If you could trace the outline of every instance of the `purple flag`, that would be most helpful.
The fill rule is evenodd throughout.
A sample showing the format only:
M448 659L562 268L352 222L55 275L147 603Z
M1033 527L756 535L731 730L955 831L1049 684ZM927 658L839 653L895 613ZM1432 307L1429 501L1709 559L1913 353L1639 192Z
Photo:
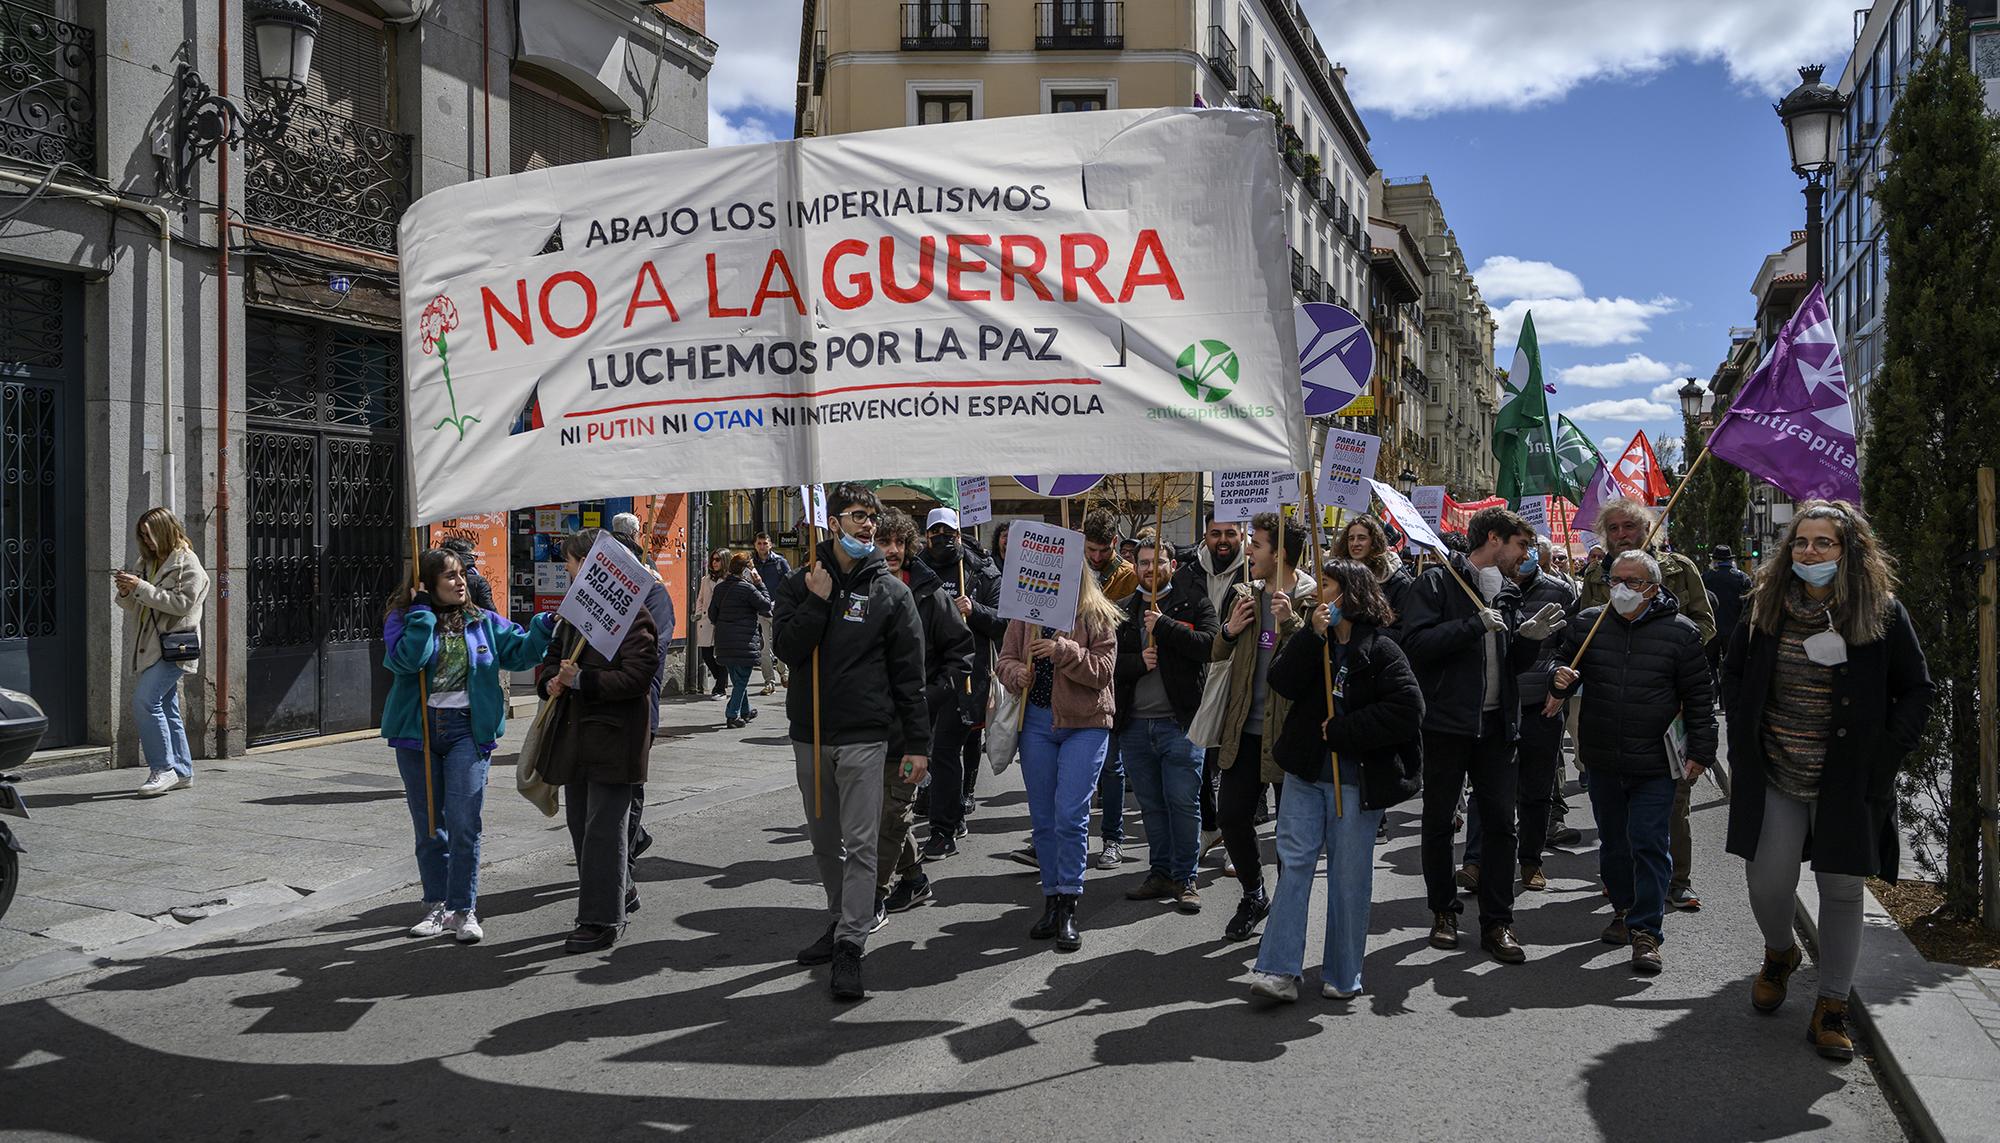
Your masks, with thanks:
M1842 499L1860 503L1857 445L1841 356L1822 290L1815 284L1709 439L1708 451L1781 489L1795 499Z
M1595 470L1587 481L1575 515L1580 530L1594 534L1597 520L1603 504L1624 495L1612 478L1610 465L1604 462L1600 454Z

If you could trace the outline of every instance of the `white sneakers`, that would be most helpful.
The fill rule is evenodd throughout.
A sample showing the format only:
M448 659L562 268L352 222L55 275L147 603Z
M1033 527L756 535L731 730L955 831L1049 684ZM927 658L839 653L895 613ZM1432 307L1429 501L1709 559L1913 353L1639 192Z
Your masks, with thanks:
M443 921L443 928L455 933L457 942L465 944L478 943L483 937L483 931L474 909L461 912L450 913Z
M1359 990L1351 992L1341 990L1329 983L1322 983L1321 995L1326 999L1347 1000L1352 999L1359 995Z
M1115 870L1121 865L1123 861L1121 844L1116 842L1105 842L1101 851L1094 860L1095 868L1102 870Z
M444 902L425 902L426 915L408 930L410 936L416 938L432 938L451 931L458 942L466 944L478 943L483 937L483 931L475 911L469 910L462 913L448 910Z
M1291 976L1260 972L1252 972L1251 991L1253 995L1274 1001L1287 1002L1296 1002L1298 995L1298 980Z
M428 902L424 905L427 911L423 919L408 930L410 936L416 938L428 938L435 937L446 931L447 920L451 915L443 902Z
M142 797L155 797L176 789L189 789L193 786L191 776L181 776L171 769L151 773L148 778L138 789L137 794Z

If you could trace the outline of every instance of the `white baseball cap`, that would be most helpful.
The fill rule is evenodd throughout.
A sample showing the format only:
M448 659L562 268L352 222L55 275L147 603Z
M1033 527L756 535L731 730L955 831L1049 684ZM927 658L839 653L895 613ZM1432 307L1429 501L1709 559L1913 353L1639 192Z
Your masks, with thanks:
M956 511L947 507L940 507L929 512L925 529L926 532L942 524L955 531L959 529L959 519Z
M611 529L614 533L630 536L637 536L641 528L641 521L637 515L630 513L618 513L612 518Z

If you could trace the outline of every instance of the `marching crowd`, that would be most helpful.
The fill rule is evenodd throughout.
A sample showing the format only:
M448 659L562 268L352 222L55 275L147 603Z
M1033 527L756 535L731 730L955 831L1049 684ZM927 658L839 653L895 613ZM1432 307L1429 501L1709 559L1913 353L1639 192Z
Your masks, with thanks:
M792 569L761 534L754 553L711 553L696 596L695 639L735 727L751 721L750 673L783 690L799 793L829 917L798 962L829 965L834 997L860 998L866 941L895 914L934 899L933 870L958 852L982 764L1019 758L1033 834L1016 858L1039 869L1043 909L1026 936L1077 950L1086 870L1123 864L1125 785L1140 805L1147 864L1123 895L1200 914L1200 864L1218 844L1240 893L1221 936L1260 942L1249 990L1264 1001L1295 1002L1304 974L1311 886L1323 867L1327 908L1318 982L1327 999L1361 993L1376 846L1388 807L1421 800L1421 860L1435 949L1459 949L1463 891L1475 900L1478 947L1502 965L1526 961L1512 911L1517 891L1544 891L1543 855L1580 837L1564 820L1564 738L1570 739L1596 825L1607 944L1628 947L1634 972L1660 973L1670 913L1700 909L1687 821L1691 787L1719 758L1718 710L1728 714L1728 853L1741 858L1766 953L1749 980L1754 1009L1775 1012L1802 957L1792 930L1793 893L1806 863L1819 885L1819 980L1806 1038L1823 1056L1852 1058L1846 1003L1859 952L1864 877L1895 878L1900 856L1893 779L1923 729L1934 688L1887 556L1860 510L1845 501L1801 503L1776 551L1748 575L1719 547L1706 574L1684 555L1655 548L1652 510L1629 499L1605 504L1581 574L1513 511L1482 509L1435 555L1400 557L1377 519L1348 520L1319 568L1308 568L1305 531L1274 513L1240 524L1210 518L1201 542L1181 551L1146 533L1120 541L1108 512L1085 517L1086 565L1075 621L1064 630L998 616L1006 524L982 547L963 535L950 508L931 511L924 528L858 485L828 491L829 534L807 567ZM640 818L674 609L664 585L654 583L616 653L606 657L550 615L519 626L498 613L463 547L423 552L417 583L392 599L384 623L391 688L382 722L406 785L425 909L410 934L476 942L482 800L507 704L501 671L533 671L545 699L535 780L560 789L578 864L577 924L564 947L581 953L613 945L640 901L630 872L651 840ZM191 787L193 773L175 692L192 663L207 580L173 514L155 508L136 530L142 561L115 581L119 604L134 611L134 707L151 770L143 795ZM594 529L568 537L562 552L573 576L598 538ZM639 519L621 514L611 533L637 556ZM1268 879L1257 828L1274 815L1275 865ZM1098 854L1089 853L1092 803L1102 807Z

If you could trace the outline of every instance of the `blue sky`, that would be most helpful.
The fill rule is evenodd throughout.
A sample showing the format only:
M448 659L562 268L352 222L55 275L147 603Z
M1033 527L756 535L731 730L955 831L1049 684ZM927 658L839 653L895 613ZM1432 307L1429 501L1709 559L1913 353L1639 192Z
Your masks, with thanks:
M1771 103L1797 82L1796 65L1820 61L1836 77L1852 40L1854 0L1684 0L1646 6L1621 0L1302 0L1329 56L1348 67L1348 85L1370 131L1374 158L1388 176L1429 174L1485 295L1504 321L1498 364L1508 366L1520 310L1534 311L1554 411L1568 411L1612 460L1637 428L1656 441L1681 434L1675 390L1687 374L1707 381L1728 346L1728 329L1754 318L1749 286L1763 260L1803 224L1803 201ZM798 0L730 0L709 5L710 30L721 48L710 86L712 143L789 137L797 39L770 29L797 26Z

